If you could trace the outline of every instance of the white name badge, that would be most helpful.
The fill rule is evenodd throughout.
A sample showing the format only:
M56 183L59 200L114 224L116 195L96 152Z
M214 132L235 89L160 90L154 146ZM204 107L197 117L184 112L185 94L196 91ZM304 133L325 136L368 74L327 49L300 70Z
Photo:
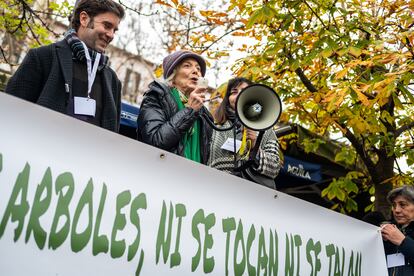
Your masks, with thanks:
M401 266L405 265L405 259L403 254L401 253L395 253L397 254L393 254L387 255L387 267L390 268L394 267Z
M221 149L228 150L226 151L234 152L234 138L228 138L225 143L221 146ZM241 146L241 141L236 139L236 152L238 152Z
M85 115L92 116L94 117L96 113L96 102L94 99L82 97L74 97L74 113L78 115Z

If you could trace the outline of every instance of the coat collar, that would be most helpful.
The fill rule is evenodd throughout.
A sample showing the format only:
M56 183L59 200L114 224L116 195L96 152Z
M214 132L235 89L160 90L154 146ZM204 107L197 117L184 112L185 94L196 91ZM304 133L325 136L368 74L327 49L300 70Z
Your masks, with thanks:
M69 89L72 89L73 69L72 52L69 46L65 40L63 40L56 43L56 49L59 62L64 79L65 83L65 86L68 85ZM65 91L68 92L70 91Z

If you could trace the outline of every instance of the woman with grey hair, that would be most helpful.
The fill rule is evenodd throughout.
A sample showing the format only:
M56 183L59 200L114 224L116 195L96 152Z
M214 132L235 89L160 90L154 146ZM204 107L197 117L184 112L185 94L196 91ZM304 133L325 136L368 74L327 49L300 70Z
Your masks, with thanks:
M387 256L387 262L389 275L398 276L414 275L414 186L403 186L392 190L388 195L387 198L392 205L393 223L383 224L381 227L382 236L384 241L385 252Z
M203 58L199 55L190 51L177 51L167 56L163 61L163 71L164 81L156 80L149 85L149 89L145 94L139 111L137 136L138 140L154 146L177 154L193 161L206 164L209 156L209 147L211 138L212 130L210 126L205 120L206 116L212 119L212 116L204 106L205 94L207 89L207 85L200 83L206 72L206 64Z

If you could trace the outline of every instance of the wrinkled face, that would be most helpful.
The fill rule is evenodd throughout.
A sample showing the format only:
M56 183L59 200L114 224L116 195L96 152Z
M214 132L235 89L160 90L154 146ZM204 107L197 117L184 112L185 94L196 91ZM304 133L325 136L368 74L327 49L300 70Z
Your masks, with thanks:
M187 96L196 88L198 78L202 76L201 70L200 66L196 60L192 58L187 58L182 61L177 67L176 74L172 81L173 85Z
M230 92L229 101L230 106L234 111L235 109L236 100L240 92L245 88L249 86L247 83L242 82L237 86L232 88Z
M410 223L410 222L414 220L414 203L409 200L403 196L400 195L395 198L392 204L392 210L394 218L398 224L402 225L406 225Z
M113 39L115 34L118 29L118 26L120 22L120 18L115 14L111 12L107 12L99 14L92 18L84 11L80 13L80 26L77 32L79 39L83 41L88 47L104 54L106 48Z

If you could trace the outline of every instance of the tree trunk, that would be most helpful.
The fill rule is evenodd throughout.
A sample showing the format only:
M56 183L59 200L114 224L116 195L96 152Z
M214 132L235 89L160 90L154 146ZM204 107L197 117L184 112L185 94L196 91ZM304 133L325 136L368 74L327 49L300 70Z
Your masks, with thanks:
M387 157L381 156L376 166L375 171L376 171L375 176L372 176L375 188L375 202L374 206L376 211L382 212L384 216L389 220L391 216L391 205L387 200L387 196L389 192L393 189L393 185L391 182L387 181L394 176L394 157Z
M387 194L391 191L393 187L392 183L380 184L375 183L375 201L374 208L375 206L375 211L380 211L387 219L391 219L391 214L390 205L387 200Z

